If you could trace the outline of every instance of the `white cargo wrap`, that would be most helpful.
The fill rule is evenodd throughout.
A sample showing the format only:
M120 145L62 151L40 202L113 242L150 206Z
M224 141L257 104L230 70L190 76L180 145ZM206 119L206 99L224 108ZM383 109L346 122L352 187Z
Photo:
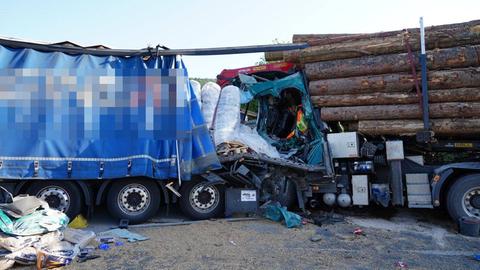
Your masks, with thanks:
M208 82L201 88L201 95L202 105L201 110L206 124L208 128L212 128L212 123L219 97L221 88L218 84L212 82Z
M202 102L201 89L201 85L198 81L194 80L190 80L190 82L192 86L195 97L198 103L200 108L202 108Z

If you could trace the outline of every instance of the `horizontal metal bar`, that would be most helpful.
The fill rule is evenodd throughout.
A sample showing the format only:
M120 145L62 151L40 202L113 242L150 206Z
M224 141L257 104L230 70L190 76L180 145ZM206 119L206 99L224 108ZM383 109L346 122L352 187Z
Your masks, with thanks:
M6 46L14 48L28 48L40 51L49 52L61 52L69 54L88 54L100 56L119 56L123 57L139 55L145 55L149 54L148 49L134 50L103 49L97 49L78 47L74 47L55 44L44 44L25 41L14 40L6 39L0 39L0 45Z
M279 51L283 51L307 48L309 45L305 43L297 43L275 44L263 45L241 46L228 47L206 48L160 50L157 52L155 48L150 48L134 50L126 49L99 49L67 46L56 44L45 44L0 38L0 45L2 45L14 48L29 48L41 51L50 52L61 52L69 54L87 54L101 56L117 56L121 57L138 56L144 56L152 54L163 56L170 55L196 55L200 56L213 55L239 54L250 53L266 52Z
M310 46L306 43L289 43L287 44L281 44L259 45L247 46L225 47L210 48L188 49L175 49L160 51L159 54L162 55L196 55L198 56L213 55L240 54L249 53L267 52L280 51L286 51L290 50L303 49Z

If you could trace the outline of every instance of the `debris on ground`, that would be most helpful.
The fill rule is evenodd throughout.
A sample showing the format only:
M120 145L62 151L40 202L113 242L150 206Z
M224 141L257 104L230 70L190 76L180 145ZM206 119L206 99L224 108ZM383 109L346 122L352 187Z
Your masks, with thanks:
M86 261L96 259L102 257L98 255L90 255L86 256L77 258L77 262L82 263Z
M44 247L38 248L34 257L38 269L49 268L47 269L54 268L65 266L71 264L75 258L76 258L80 251L79 247L69 242L65 241L59 241Z
M46 202L33 196L23 195L12 197L11 203L4 203L0 205L0 269L8 269L14 266L15 263L23 265L36 265L37 269L62 267L71 264L77 258L92 256L93 248L84 249L95 237L95 233L91 231L75 229L67 226L69 219L64 213L50 208ZM86 220L79 223L82 225L88 224Z
M353 234L357 236L364 236L366 235L362 229L358 227L354 229Z
M68 224L68 227L75 229L83 229L87 227L88 227L88 222L86 218L83 215L79 214Z
M310 238L310 241L315 242L317 242L323 239L322 238L320 235L317 234L313 236Z
M81 248L82 248L88 245L95 237L95 233L91 231L82 230L78 229L66 228L64 232L64 238L65 240L77 245Z
M217 146L217 154L220 155L227 156L232 153L234 154L247 153L248 151L248 147L243 144L236 142L224 142Z
M107 243L102 243L98 245L98 248L101 250L109 250L110 248L109 244Z
M337 214L332 211L330 212L323 212L319 214L316 214L311 217L312 223L318 226L335 224L336 223L345 221L345 219L343 215Z
M408 269L408 265L404 262L403 261L399 261L395 263L395 269L399 269L397 270L404 269Z
M44 201L34 196L23 195L19 195L12 198L12 203L0 203L0 209L10 216L14 218L19 218L35 212L38 208L43 207L44 209L48 208L48 204Z
M128 231L130 230L125 229L121 229L117 228L118 229L113 229L99 233L99 237L103 237L120 238L129 240L128 241L128 242L132 242L148 240L148 237L135 233Z
M302 218L298 215L290 211L288 211L286 207L282 207L277 201L275 204L270 204L265 207L265 217L271 220L278 222L284 221L287 228L291 228L298 227L302 225Z
M480 254L475 254L473 257L474 260L479 261L480 261Z
M65 228L68 222L68 217L61 212L50 208L44 209L39 209L34 212L21 217L17 219L12 216L13 220L4 212L0 209L0 217L1 221L0 226L0 230L4 233L11 235L21 236L36 235L54 231Z

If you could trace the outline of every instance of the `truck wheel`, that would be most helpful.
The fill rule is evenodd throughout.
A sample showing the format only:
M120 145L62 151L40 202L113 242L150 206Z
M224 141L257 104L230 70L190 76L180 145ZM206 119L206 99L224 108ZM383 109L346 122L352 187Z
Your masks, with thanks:
M32 183L28 188L26 192L31 195L36 196L41 199L45 200L51 208L64 212L71 220L81 213L83 201L83 196L80 195L81 193L77 185L69 181L62 181L37 181Z
M135 224L143 222L147 220L151 217L158 211L160 203L160 192L156 183L152 180L146 180L135 179L131 180L114 182L109 191L107 197L107 207L111 215L120 219L128 219L130 224Z
M454 184L450 188L447 195L447 209L451 217L456 221L460 218L465 216L472 217L480 219L480 174L474 174L470 175L464 176L456 180Z
M224 212L224 191L222 187L218 185L203 186L208 182L202 181L203 182L193 180L183 184L180 191L181 195L179 203L182 212L193 219L198 220L213 218L218 216Z

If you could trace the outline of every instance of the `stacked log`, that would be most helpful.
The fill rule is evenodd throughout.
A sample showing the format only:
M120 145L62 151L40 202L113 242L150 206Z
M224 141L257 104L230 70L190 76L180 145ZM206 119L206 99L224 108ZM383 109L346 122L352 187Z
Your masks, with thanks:
M321 119L328 122L342 122L350 130L358 131L367 135L412 135L423 129L421 99L416 86L421 86L419 58L420 40L419 28L395 31L364 34L332 34L294 35L293 42L307 42L311 47L305 49L285 52L265 53L267 61L287 61L296 63L303 68L309 82L309 88L313 103L321 108ZM429 110L431 121L431 129L439 136L462 136L466 134L480 134L480 20L469 22L428 27L425 30L426 39L429 98Z
M294 35L293 42L308 43L311 47L301 50L297 50L271 53L267 52L264 57L268 61L277 61L279 60L298 63L307 63L340 59L360 57L368 55L375 55L405 52L405 43L408 42L414 51L418 51L420 44L420 34L418 28L395 31L369 34L309 35ZM427 27L425 30L426 49L431 50L441 48L448 48L467 45L480 44L480 20L475 20L470 22L446 25Z
M342 78L337 78L312 81L309 84L309 89L312 96L322 96L352 94L363 94L380 92L385 93L398 92L407 93L414 89L415 82L411 73L395 73ZM428 72L428 90L446 89L450 88L475 87L480 85L480 68L462 68L458 69L432 71ZM417 80L420 80L420 76L417 76Z

